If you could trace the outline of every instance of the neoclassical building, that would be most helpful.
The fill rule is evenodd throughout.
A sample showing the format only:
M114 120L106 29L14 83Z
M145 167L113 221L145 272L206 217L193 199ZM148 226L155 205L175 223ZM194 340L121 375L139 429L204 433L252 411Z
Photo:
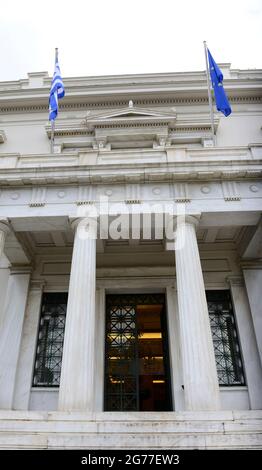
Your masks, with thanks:
M224 83L233 111L229 118L215 112L216 143L212 141L205 72L197 72L72 78L64 78L66 97L59 102L59 114L56 121L54 153L50 153L50 127L47 108L51 80L47 73L30 73L27 79L0 83L0 424L0 448L96 448L163 449L262 448L262 224L261 220L262 198L261 168L262 148L262 70L232 70L228 64L222 64Z

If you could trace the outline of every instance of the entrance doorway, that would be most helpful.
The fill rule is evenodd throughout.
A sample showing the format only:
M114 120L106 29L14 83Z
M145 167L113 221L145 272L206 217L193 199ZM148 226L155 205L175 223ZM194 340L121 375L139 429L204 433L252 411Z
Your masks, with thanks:
M121 294L117 295L107 295L106 302L106 337L105 360L105 411L171 411L170 377L169 370L168 343L166 323L165 296L161 294Z

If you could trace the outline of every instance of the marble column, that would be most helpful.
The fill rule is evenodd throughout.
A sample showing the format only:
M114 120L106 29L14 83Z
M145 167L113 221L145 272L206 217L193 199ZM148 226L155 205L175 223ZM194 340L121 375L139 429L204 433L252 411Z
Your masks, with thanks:
M10 273L3 313L0 320L0 409L11 409L13 405L13 401L15 386L15 382L21 342L24 318L25 312L30 278L31 268L27 266L23 267L20 266L15 268L11 268Z
M175 253L176 257L176 268L177 288L179 311L179 316L184 383L185 405L185 409L194 411L199 410L216 410L220 408L219 387L208 311L203 277L196 235L196 227L198 220L196 217L186 216L185 220L185 224L178 226L176 235L177 249Z
M67 310L60 385L58 409L67 411L71 410L90 411L95 411L94 381L95 371L95 363L94 359L96 338L95 337L95 312L96 290L96 219L86 218L84 219L76 219L72 224L75 231L75 235L71 269Z

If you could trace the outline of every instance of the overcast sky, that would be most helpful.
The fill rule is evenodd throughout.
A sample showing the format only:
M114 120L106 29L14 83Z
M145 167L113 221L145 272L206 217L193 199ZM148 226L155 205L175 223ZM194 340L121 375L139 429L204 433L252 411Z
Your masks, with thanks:
M231 62L233 68L262 68L262 0L219 0L215 2L208 0L68 0L61 1L53 0L6 0L1 2L0 15L0 26L1 62L0 80L15 80L27 77L27 72L48 71L50 76L53 74L54 48L59 47L59 59L62 77L141 73L172 72L194 70L204 70L205 64L202 40L206 40L213 56L217 62Z

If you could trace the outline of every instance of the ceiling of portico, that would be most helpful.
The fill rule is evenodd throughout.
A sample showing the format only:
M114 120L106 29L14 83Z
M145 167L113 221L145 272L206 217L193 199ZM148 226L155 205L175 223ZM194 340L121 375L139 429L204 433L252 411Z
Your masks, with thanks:
M72 231L41 231L19 232L19 238L22 244L29 248L33 254L40 254L46 252L55 253L56 248L62 248L69 252L73 251L72 250L74 236ZM150 240L141 238L139 239L97 240L97 253L133 251L139 252L146 251L160 252L165 251L165 245L164 240L154 239ZM221 244L226 243L237 244L245 232L245 227L236 227L222 227L198 228L197 233L197 238L200 245L211 243Z

